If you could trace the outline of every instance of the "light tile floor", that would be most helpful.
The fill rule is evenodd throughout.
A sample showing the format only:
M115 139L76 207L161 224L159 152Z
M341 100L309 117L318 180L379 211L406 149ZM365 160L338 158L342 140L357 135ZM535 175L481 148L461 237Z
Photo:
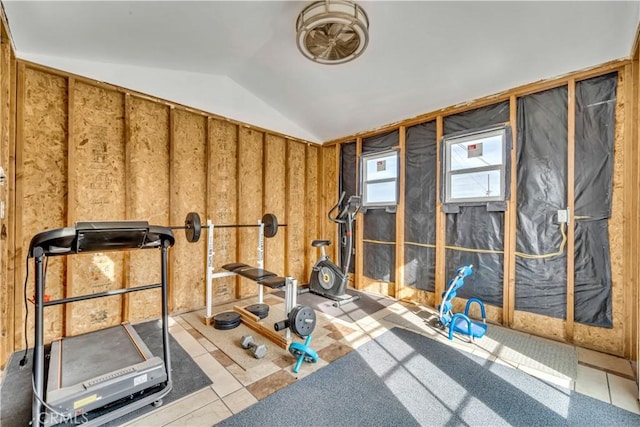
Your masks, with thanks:
M213 382L211 386L192 395L166 405L126 425L135 426L212 425L240 411L349 352L393 327L404 327L419 332L428 337L495 362L504 364L595 398L639 414L638 390L630 362L623 359L586 349L578 348L578 372L575 381L550 375L508 360L503 360L475 345L457 340L451 342L438 331L429 326L422 315L415 314L432 309L402 302L395 302L373 314L351 323L316 312L318 317L317 328L326 329L327 334L315 340L312 347L319 353L320 361L316 364L304 364L297 375L291 371L296 360L284 349L278 358L268 360L264 359L256 366L248 369L244 368L222 352L215 344L201 334L181 316L172 317L171 334L192 356L197 363ZM218 312L229 308L221 305ZM278 302L279 298L270 300L271 304ZM248 299L247 304L256 302Z
M237 363L238 354L226 354L218 347L230 348L228 343L216 343L204 336L185 319L193 320L193 313L173 316L170 320L170 333L191 356L201 369L212 380L212 385L164 406L126 424L128 426L186 426L213 425L239 412L271 394L314 372L393 327L403 327L422 334L427 337L494 362L504 364L581 393L639 414L638 389L630 362L624 359L577 347L579 365L576 380L555 376L509 360L504 360L472 343L467 343L457 339L451 342L438 330L431 327L425 320L425 313L434 313L432 308L401 302L389 301L389 305L374 313L351 322L316 311L318 319L312 347L321 358L317 364L304 363L297 375L291 372L296 360L286 350L278 348L269 356L250 365ZM283 306L282 299L269 294L265 299L273 309ZM216 308L216 312L226 311L239 302ZM254 303L253 298L242 302L248 304Z

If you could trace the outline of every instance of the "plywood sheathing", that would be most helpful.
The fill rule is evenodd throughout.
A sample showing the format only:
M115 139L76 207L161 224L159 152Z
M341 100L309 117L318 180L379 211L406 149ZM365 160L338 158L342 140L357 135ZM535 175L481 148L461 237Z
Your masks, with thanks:
M79 221L111 220L125 217L125 190L124 101L122 94L82 83L75 83L72 104L68 108L73 110L73 134L68 147L73 151L76 164L69 167L69 180L74 182L74 191L68 195L75 210L74 217ZM123 255L117 251L73 256L67 259L71 269L71 275L67 284L67 296L90 294L123 287L124 274ZM66 305L66 335L74 335L116 325L121 322L121 295L101 298L98 304L94 299ZM65 191L60 188L56 195L64 200ZM51 276L49 271L47 277L48 284ZM47 76L48 81L54 79Z
M19 166L20 173L17 181L22 205L20 212L20 231L21 241L16 243L22 248L18 253L19 267L16 281L22 284L27 274L24 263L32 236L44 230L64 226L66 221L66 200L64 196L66 192L67 170L66 160L67 150L67 84L64 78L53 78L43 73L26 69L23 78L24 102L21 127L22 142L19 146L21 161ZM55 298L65 297L64 279L65 264L63 259L57 258L49 262L45 294ZM62 334L64 312L60 306L45 310L44 334L46 342ZM15 344L17 348L24 346L23 328L16 328ZM17 317L24 318L24 306L21 298L15 300ZM32 330L34 307L30 302L28 330ZM34 294L33 279L27 284L27 297L32 298ZM31 259L28 267L33 278L34 264ZM22 294L22 287L15 292Z
M322 185L321 195L320 216L320 236L316 239L328 239L332 241L332 247L340 246L336 244L338 236L337 225L327 219L327 213L336 202L338 195L339 171L338 162L340 158L340 146L334 146L324 147L321 148L320 171L320 177ZM337 251L329 249L328 253L336 255ZM314 257L319 257L319 252L317 249Z
M263 217L263 143L264 133L240 126L239 132L238 151L238 224L258 225L258 221ZM245 263L252 266L256 266L257 260L258 236L258 228L238 228L238 239L239 257L237 261ZM242 298L258 294L258 288L257 283L244 279L240 279L238 287L238 297Z
M126 108L127 194L127 220L144 220L153 225L164 225L169 223L169 108L163 105L135 97L127 96ZM159 257L157 251L127 251L127 286L132 287L161 282L161 271L159 267ZM161 296L160 289L146 291L132 293L125 296L127 320L133 321L161 316Z
M295 278L300 282L304 279L305 265L305 224L306 220L305 213L305 145L288 139L287 144L287 187L286 191L287 239L287 260L286 265L287 271L287 275Z
M274 214L278 219L279 223L285 223L286 219L285 199L286 177L285 167L286 159L286 139L278 136L268 134L265 136L264 153L264 212ZM281 276L285 275L285 244L287 228L279 228L277 234L272 238L265 239L265 268Z
M306 184L305 199L305 211L305 236L304 240L305 262L304 281L306 283L311 273L311 270L318 257L315 248L311 247L311 241L319 238L319 219L322 215L319 211L319 188L318 184L319 180L318 161L319 149L315 146L308 145L306 148L306 175L305 180Z
M209 125L209 176L209 208L208 217L214 224L237 224L237 166L238 128L235 124L210 118ZM219 228L214 230L214 268L216 272L221 270L222 265L237 261L237 229L229 228ZM227 277L213 280L213 303L216 304L232 301L236 298L236 277ZM202 240L206 239L206 230L203 230Z
M513 329L534 334L534 335L541 336L559 341L565 341L565 320L563 319L555 318L544 316L538 314L521 311L514 311L513 316Z
M203 218L206 207L206 165L207 157L206 118L190 112L172 109L170 150L171 154L170 213L170 224L183 225L188 212L197 212ZM205 285L204 287L206 239L202 238L196 243L188 243L184 234L176 230L176 243L172 249L171 278L171 290L172 310L181 311L205 305Z

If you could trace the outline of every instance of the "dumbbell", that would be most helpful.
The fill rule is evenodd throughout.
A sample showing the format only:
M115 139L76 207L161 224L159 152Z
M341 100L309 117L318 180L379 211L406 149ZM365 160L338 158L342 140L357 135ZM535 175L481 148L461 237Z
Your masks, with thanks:
M246 349L250 349L253 355L257 359L261 359L266 355L267 351L267 347L263 344L259 344L259 345L254 342L253 336L249 335L250 336L242 336L240 344L241 344L242 348Z

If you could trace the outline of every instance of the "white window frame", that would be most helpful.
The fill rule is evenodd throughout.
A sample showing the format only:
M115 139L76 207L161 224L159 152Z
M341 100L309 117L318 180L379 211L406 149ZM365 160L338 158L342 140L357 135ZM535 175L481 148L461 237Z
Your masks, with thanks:
M445 176L443 180L444 188L444 204L498 202L505 201L506 197L506 171L507 139L508 135L506 126L498 127L450 137L443 138L444 156L444 172ZM451 170L452 147L456 145L477 141L496 136L501 136L502 141L501 152L501 163L498 165L489 165L481 167L472 167L455 170ZM500 177L500 190L498 195L482 197L453 197L451 193L452 180L452 176L476 173L491 171L499 171Z
M362 196L362 206L365 208L380 208L394 206L398 205L399 189L398 185L400 166L400 159L398 150L394 149L384 151L361 154L360 159L360 193ZM367 175L367 162L394 156L396 160L396 169L394 172L394 177L382 179L369 179ZM392 181L394 189L394 197L388 200L373 202L369 202L368 184L387 183Z

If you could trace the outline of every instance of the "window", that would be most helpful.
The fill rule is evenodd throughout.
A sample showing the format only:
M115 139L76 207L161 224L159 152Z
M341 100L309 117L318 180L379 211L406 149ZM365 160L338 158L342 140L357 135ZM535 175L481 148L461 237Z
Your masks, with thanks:
M470 134L454 136L444 139L445 156L445 177L443 181L445 186L445 203L455 203L500 202L505 200L505 190L507 130L505 126Z
M363 197L362 207L384 207L397 205L398 199L398 187L397 183L399 170L398 151L395 150L365 154L361 156L361 193Z

